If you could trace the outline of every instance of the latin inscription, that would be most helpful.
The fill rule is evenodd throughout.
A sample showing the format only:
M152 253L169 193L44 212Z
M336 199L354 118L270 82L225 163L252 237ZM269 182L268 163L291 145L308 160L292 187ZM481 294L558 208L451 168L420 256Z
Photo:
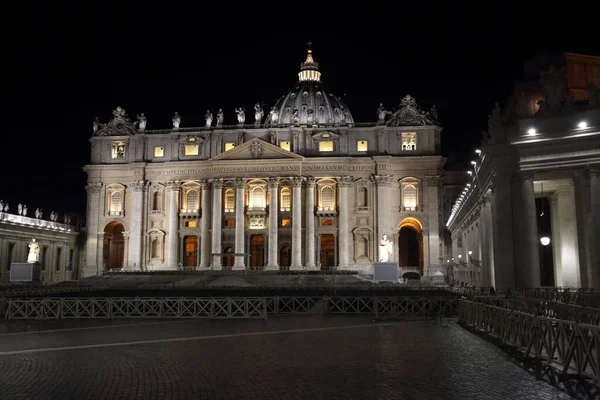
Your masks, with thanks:
M290 165L284 166L257 166L235 167L212 167L202 168L180 169L158 170L147 170L145 175L150 176L196 175L205 174L225 173L248 172L268 172L291 171L374 171L374 165L349 166L345 165L314 165L308 166ZM136 175L138 174L136 170Z

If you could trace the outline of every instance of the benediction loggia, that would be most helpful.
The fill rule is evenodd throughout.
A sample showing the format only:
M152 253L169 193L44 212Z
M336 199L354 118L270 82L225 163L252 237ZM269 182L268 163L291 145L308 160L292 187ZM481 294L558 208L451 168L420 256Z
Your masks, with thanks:
M187 128L179 113L174 113L171 129L148 130L146 116L141 112L136 122L131 121L123 108L118 107L107 124L95 119L91 140L91 162L84 168L88 176L87 237L82 278L117 269L146 271L187 269L208 270L278 269L310 270L335 268L369 272L378 257L379 240L384 234L393 239L392 261L398 261L401 274L431 275L439 269L443 258L441 179L443 160L440 151L440 132L436 108L424 112L411 95L404 95L396 111L389 111L380 103L372 122L357 123L341 98L325 91L318 65L309 49L293 89L277 100L266 115L259 102L253 107L254 121L247 125L244 107L235 108L238 125L224 125L223 110L219 110L215 118L210 110L205 113L205 127Z

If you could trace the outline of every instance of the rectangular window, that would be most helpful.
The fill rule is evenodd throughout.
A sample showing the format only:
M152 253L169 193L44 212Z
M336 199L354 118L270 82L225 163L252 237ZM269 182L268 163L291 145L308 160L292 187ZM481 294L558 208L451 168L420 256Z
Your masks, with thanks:
M281 222L281 226L283 227L287 227L291 226L291 220L289 219L282 219Z
M362 140L357 142L357 151L365 152L368 151L368 142L364 140Z
M321 225L324 226L329 226L333 225L333 219L322 219L321 221Z
M113 159L124 159L125 157L125 142L123 141L114 141L116 142L112 142L112 146L111 157Z
M154 157L157 158L164 157L164 146L155 146L154 149Z
M233 142L226 142L224 146L224 151L227 151L233 149L235 147L235 143Z
M319 143L319 151L322 152L332 152L333 150L333 141L322 141L320 142Z
M291 151L291 146L290 141L282 141L280 142L280 146L283 150L284 149L288 151Z
M197 145L185 145L185 156L195 156L199 154L199 146Z
M186 221L185 225L186 227L195 228L197 227L197 220L189 220L191 221Z
M411 151L416 150L416 132L402 132L402 150Z
M225 227L230 228L234 228L235 226L235 220L231 219L225 221Z
M60 271L61 269L61 265L62 261L61 257L62 253L62 248L58 247L56 250L56 262L55 267L56 271Z

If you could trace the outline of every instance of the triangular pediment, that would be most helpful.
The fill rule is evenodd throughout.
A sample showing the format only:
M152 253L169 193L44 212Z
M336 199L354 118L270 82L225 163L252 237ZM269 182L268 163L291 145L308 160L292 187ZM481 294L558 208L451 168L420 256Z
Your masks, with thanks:
M209 160L212 161L237 160L250 160L273 159L287 159L302 160L303 157L294 153L260 139L255 138L251 140L218 155Z

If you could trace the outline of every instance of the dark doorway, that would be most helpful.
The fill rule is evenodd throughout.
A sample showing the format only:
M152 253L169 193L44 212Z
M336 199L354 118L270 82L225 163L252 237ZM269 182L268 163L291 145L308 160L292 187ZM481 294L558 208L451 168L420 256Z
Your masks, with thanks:
M198 243L198 236L186 236L184 239L185 252L184 265L186 267L197 267Z
M227 270L231 270L235 262L234 251L233 247L229 246L224 249L224 254L222 263L224 268L225 267Z
M536 198L537 221L539 241L538 242L540 265L540 282L542 287L555 287L553 244L554 242L552 235L550 202L549 199L544 197L545 198ZM546 245L541 244L541 238L546 237L550 239L549 243Z
M103 253L103 259L106 270L116 269L120 269L124 267L124 226L119 222L113 221L106 226L104 230Z
M279 260L280 258L279 264L282 268L283 269L289 269L289 268L291 264L291 248L288 246L282 246L280 250L280 255Z
M410 227L404 227L400 229L399 236L399 267L422 267L422 241L420 233Z
M322 270L328 270L335 267L335 240L333 234L322 234L320 241L320 261Z
M253 270L259 270L263 269L264 265L264 259L265 239L264 235L251 235L250 240L250 268Z

